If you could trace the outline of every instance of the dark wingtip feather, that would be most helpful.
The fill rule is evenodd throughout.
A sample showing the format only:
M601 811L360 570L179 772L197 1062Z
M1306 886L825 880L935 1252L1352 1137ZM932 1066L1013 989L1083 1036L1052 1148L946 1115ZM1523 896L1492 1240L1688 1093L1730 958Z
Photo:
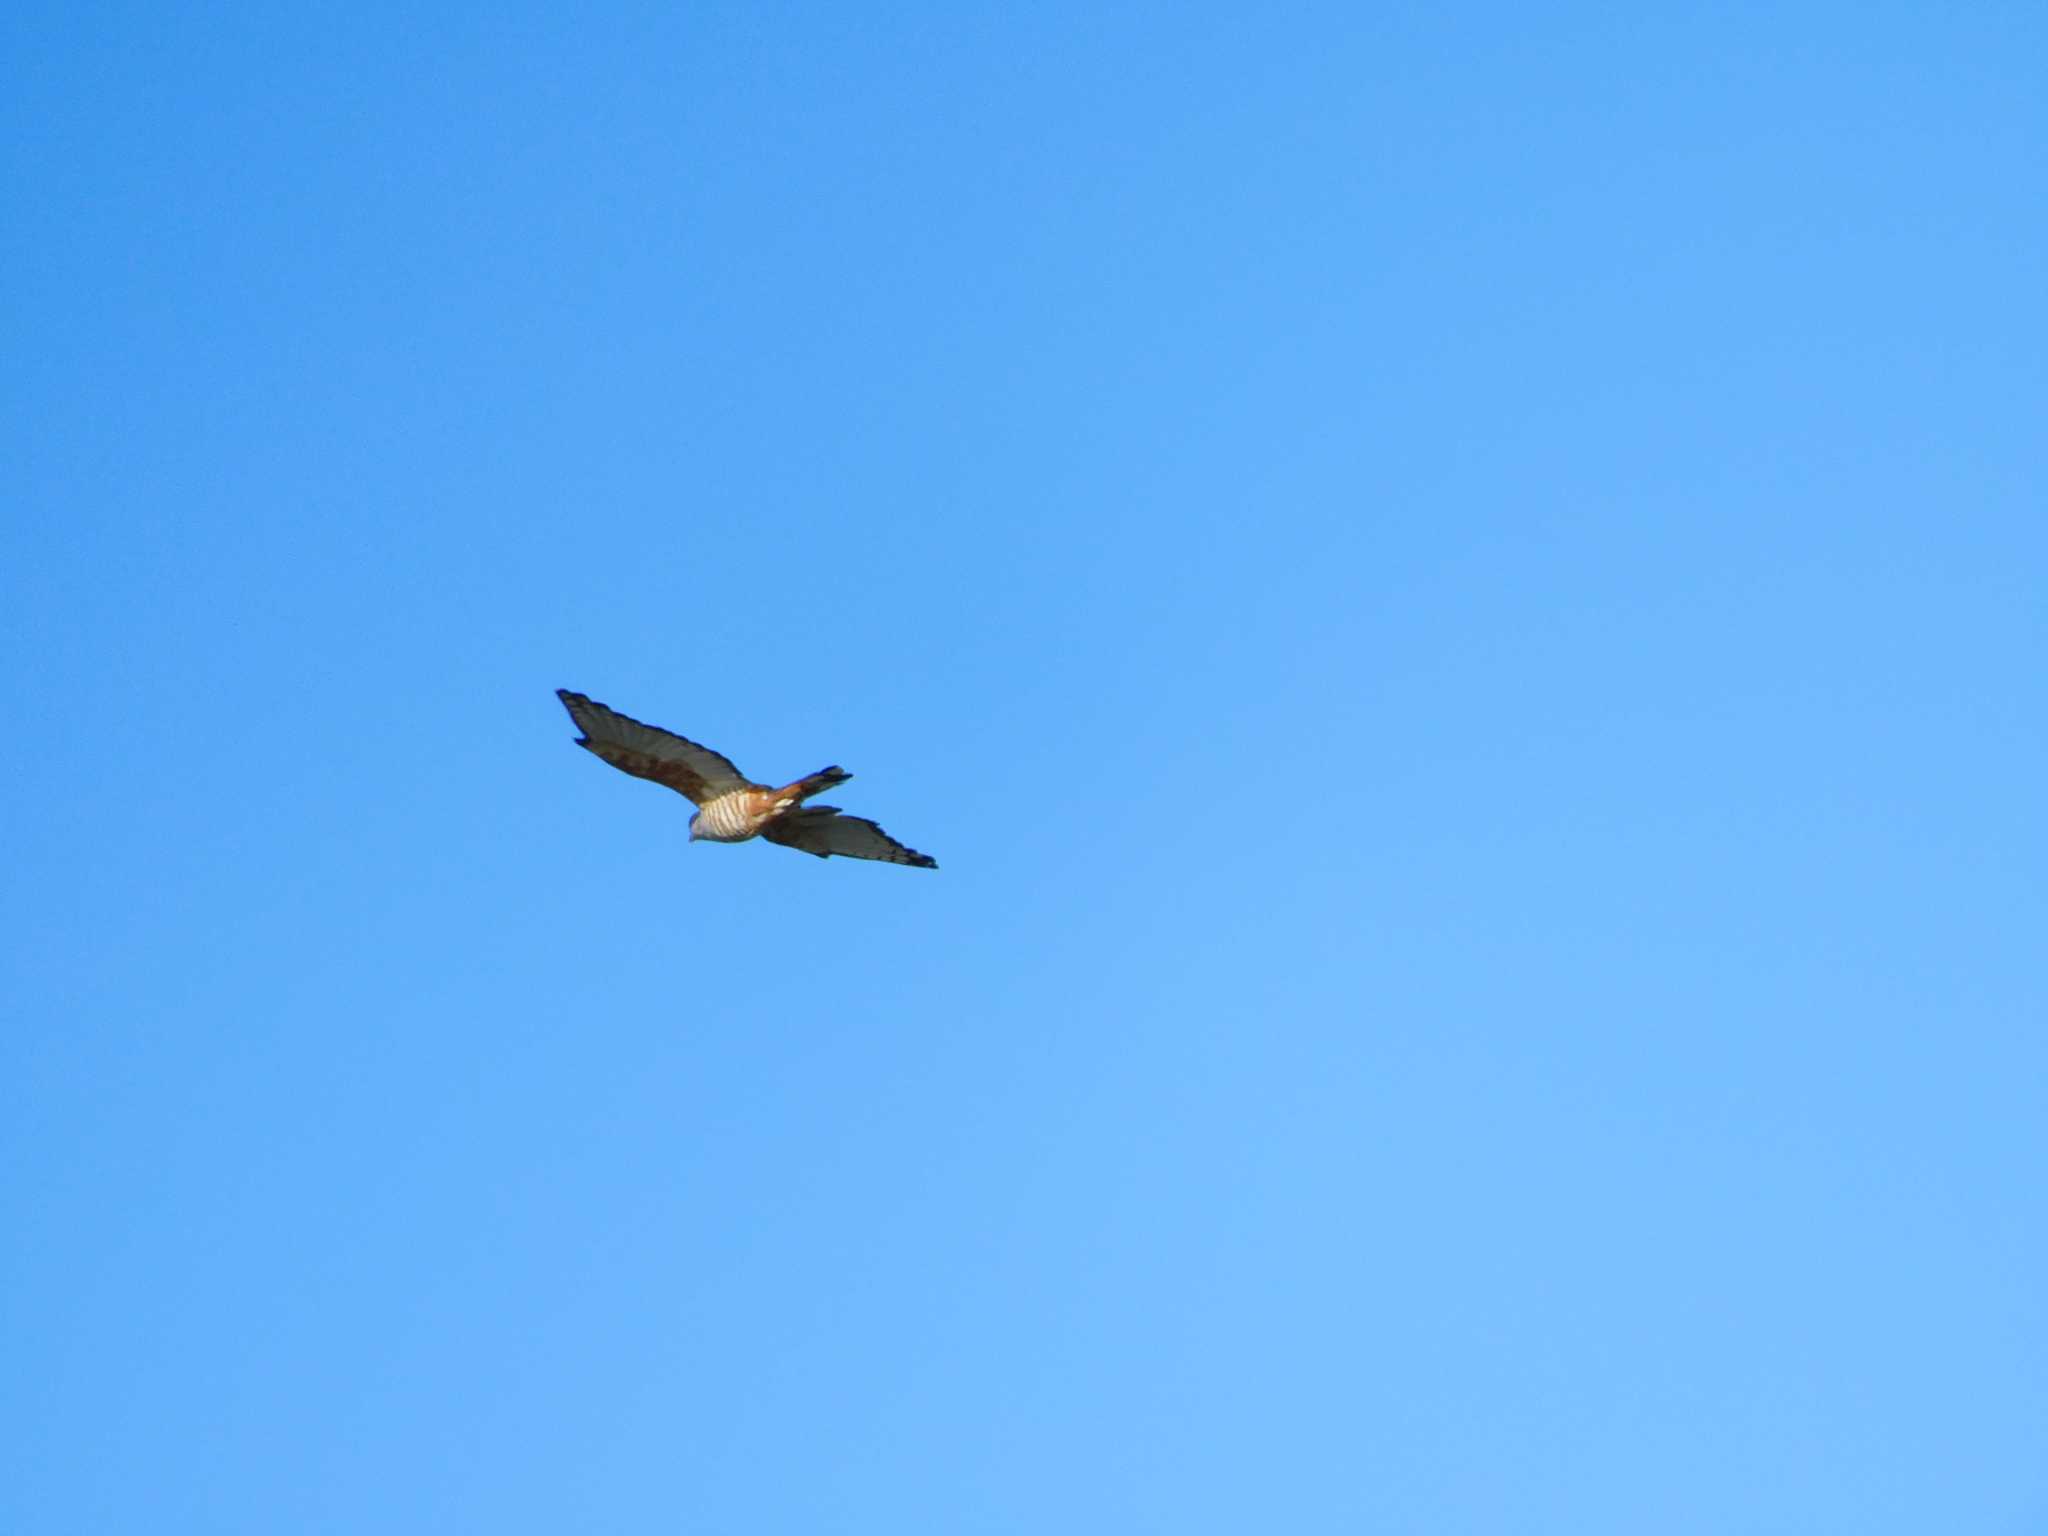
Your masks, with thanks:
M582 721L576 718L578 705L588 706L592 701L585 695L563 688L558 688L556 692L558 699L571 715L572 723L576 725L580 732L585 731ZM578 736L575 745L588 746L591 738L585 733Z

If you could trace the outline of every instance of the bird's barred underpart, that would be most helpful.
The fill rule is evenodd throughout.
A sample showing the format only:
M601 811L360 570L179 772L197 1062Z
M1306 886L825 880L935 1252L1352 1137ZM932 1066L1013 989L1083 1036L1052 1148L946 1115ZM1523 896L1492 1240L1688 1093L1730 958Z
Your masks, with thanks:
M751 803L754 791L740 791L718 797L707 802L698 813L699 835L710 840L733 842L746 840L758 833L760 820Z

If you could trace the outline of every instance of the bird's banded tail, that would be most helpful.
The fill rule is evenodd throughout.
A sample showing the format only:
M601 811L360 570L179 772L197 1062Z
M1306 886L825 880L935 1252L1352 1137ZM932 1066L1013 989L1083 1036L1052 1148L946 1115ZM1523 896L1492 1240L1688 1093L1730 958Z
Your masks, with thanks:
M777 793L779 798L790 797L800 802L845 782L853 776L835 764L796 781Z

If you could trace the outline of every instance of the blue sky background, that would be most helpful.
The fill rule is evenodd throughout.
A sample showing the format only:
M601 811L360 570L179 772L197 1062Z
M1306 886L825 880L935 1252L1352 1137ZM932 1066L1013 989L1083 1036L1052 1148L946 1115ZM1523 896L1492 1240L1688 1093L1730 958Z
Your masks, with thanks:
M0 1526L15 1532L2039 1532L2048 1521L2048 904L2043 12L2036 6L1328 6L26 7L4 23L0 576L7 722L0 1066ZM843 762L858 776L833 798L940 858L939 873L686 843L687 804L576 752L558 685L691 734L767 778Z

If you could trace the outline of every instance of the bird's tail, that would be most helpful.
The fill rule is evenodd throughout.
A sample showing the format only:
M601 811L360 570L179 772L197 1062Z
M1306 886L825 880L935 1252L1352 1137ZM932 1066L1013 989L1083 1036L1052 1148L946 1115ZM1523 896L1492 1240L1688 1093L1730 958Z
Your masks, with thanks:
M835 764L795 781L778 792L778 798L788 797L801 801L826 791L850 779L852 775Z

